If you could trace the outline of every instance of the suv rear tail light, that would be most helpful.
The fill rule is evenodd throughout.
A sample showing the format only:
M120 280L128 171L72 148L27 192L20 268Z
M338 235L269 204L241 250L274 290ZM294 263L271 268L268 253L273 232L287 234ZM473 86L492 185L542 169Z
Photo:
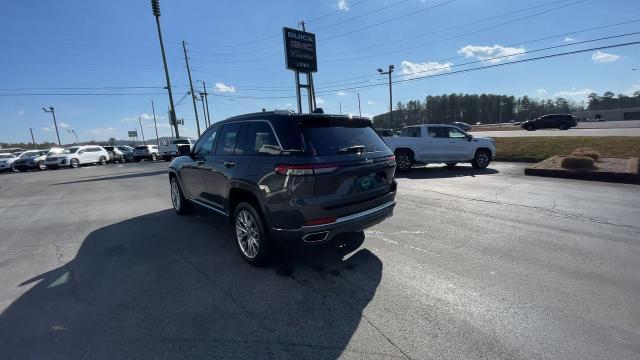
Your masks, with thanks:
M294 176L300 176L319 175L331 173L337 170L339 166L332 164L307 164L303 165L276 165L275 172L281 175Z
M395 155L391 155L393 156L386 157L388 158L386 159L390 164L395 165L396 163L396 159Z

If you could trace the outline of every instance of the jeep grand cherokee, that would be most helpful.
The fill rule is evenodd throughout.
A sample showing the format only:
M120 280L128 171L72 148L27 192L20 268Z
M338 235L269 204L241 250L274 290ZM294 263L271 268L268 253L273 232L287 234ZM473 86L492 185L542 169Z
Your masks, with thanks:
M194 204L207 208L230 219L241 255L251 264L264 263L273 249L273 243L324 243L336 239L338 235L357 234L391 216L395 205L396 183L394 176L396 164L394 156L366 118L318 114L299 115L288 112L263 112L234 117L217 123L206 130L192 149L181 147L181 156L173 160L169 168L171 198L174 209L180 214L188 213Z

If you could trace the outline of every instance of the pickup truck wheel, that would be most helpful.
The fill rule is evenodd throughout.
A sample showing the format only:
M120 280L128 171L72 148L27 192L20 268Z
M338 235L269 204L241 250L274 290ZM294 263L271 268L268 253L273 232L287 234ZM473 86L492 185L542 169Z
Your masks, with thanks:
M171 199L174 209L178 214L182 215L190 213L192 210L192 205L184 196L177 178L172 177L170 183Z
M446 163L447 167L452 168L456 166L458 164L456 163Z
M266 228L259 213L250 202L241 202L235 209L233 220L233 226L236 237L238 248L243 258L252 265L261 265L267 262L270 251L270 242Z
M405 151L401 151L396 153L396 159L397 169L401 171L405 171L410 169L412 167L413 163L413 157L410 152Z
M157 155L154 153L152 153L151 158L152 161L156 161L157 159Z
M491 158L491 153L487 150L486 150L481 149L476 151L474 158L471 163L472 165L475 169L484 169L488 166L492 159Z

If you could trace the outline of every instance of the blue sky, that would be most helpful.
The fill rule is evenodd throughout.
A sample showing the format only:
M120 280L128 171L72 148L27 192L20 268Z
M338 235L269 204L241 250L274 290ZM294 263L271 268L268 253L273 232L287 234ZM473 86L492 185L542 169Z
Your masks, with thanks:
M639 31L638 22L531 42L536 39L640 19L640 3L636 0L571 0L567 1L449 0L306 0L237 1L163 0L161 20L176 103L185 95L188 83L180 41L187 41L195 80L206 80L213 121L263 108L295 109L294 74L284 69L281 26L296 27L299 20L307 20L307 30L316 33L318 40L319 72L314 75L319 101L326 112L338 113L341 101L343 113L358 114L356 91L360 92L363 115L371 116L385 111L389 104L385 78L376 73L376 68L395 64L395 81L550 54L640 40L640 34L526 54L521 52ZM55 106L63 142L73 142L67 129L75 129L81 141L126 137L127 130L136 129L138 116L143 118L146 137L152 137L151 100L155 101L161 136L170 134L166 118L167 100L162 62L149 0L82 1L78 0L46 1L24 0L5 3L0 18L2 53L0 60L0 142L30 141L29 127L33 127L37 141L54 140L51 117L40 109L44 106ZM551 97L558 95L581 102L590 91L624 93L640 90L640 64L640 44L532 62L395 84L393 101L403 101L441 93L500 93L518 96ZM192 103L187 96L176 108L178 117L186 119L181 133L196 136ZM64 96L59 93L139 94L111 96ZM379 84L383 85L355 89L351 88Z

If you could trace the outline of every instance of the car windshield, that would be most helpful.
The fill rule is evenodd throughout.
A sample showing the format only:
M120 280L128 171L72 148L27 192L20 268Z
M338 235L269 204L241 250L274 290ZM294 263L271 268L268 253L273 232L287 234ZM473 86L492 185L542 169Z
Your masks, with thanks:
M74 147L72 148L68 148L62 151L61 153L64 154L69 154L76 153L79 149L78 147Z
M30 151L32 152L27 152L23 153L18 157L20 158L25 158L35 156L39 153L35 151Z
M54 149L56 150L51 150L45 155L48 156L49 156L61 153L61 152L65 150L61 149Z

